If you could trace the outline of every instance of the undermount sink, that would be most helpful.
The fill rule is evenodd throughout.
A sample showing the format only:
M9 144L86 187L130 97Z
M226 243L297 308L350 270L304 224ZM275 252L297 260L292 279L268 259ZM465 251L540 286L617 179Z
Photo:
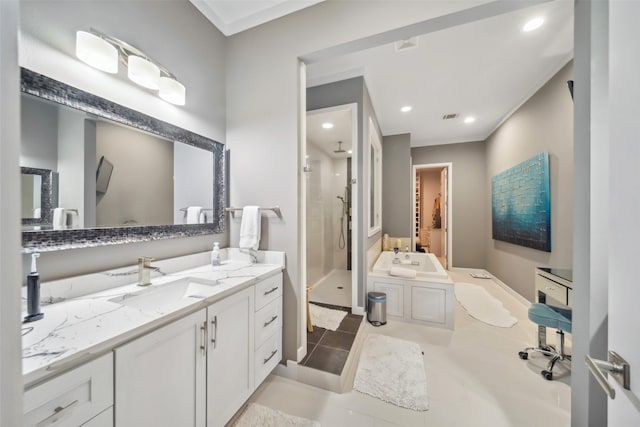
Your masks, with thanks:
M218 285L218 281L191 277L187 277L170 282L156 285L153 284L146 288L142 288L138 291L117 296L107 301L143 310L152 310L160 308L167 305L172 305L178 302L187 300L192 301L196 299L204 299L211 295L214 287Z

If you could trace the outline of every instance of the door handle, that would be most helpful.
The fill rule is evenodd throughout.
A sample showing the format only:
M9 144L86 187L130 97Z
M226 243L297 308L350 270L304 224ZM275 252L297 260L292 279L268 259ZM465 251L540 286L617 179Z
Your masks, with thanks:
M585 356L585 362L590 371L603 389L609 398L615 399L615 390L609 383L603 371L606 371L623 386L623 389L630 390L630 366L620 355L613 351L608 351L608 361L601 360L592 358L588 355Z
M213 327L213 331L211 341L213 344L213 348L216 349L217 345L217 314L211 321L211 323Z

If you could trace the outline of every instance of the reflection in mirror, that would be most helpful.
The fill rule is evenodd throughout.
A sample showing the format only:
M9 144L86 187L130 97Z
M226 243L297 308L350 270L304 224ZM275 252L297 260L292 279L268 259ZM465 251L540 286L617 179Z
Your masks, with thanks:
M381 198L382 196L381 191L382 185L381 181L382 171L382 148L380 138L371 118L369 118L369 179L368 183L369 209L369 223L368 236L370 237L381 230Z
M35 183L24 178L23 211L31 216L22 223L33 225L36 232L23 232L23 250L56 250L39 247L44 243L55 243L55 248L79 247L172 237L223 232L225 195L224 178L224 152L222 144L22 68L22 134L20 162L23 167L45 169L58 176L58 200L46 209L40 205L41 219L36 218L38 206L33 202ZM52 229L65 229L64 237L51 230L46 236L38 233ZM52 221L52 208L56 221Z
M39 226L51 224L52 210L57 205L57 182L55 174L50 170L37 168L21 167L21 213L23 227L35 225Z

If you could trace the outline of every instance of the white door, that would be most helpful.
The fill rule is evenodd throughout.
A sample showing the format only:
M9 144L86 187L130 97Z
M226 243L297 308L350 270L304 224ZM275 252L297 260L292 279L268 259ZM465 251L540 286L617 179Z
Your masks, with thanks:
M208 338L207 375L207 427L223 427L227 422L250 396L254 389L254 288L250 287L208 307Z
M613 427L640 426L640 342L637 331L640 321L640 311L638 307L640 300L640 287L638 268L640 233L640 177L638 170L640 159L640 128L637 117L640 88L638 77L640 73L640 59L636 44L630 41L640 39L640 1L610 1L609 27L610 37L609 95L610 115L610 203L609 288L608 349L616 352L630 364L630 390L625 390L609 376L609 383L616 389L615 399L609 399L608 410L608 426Z
M609 8L608 80L597 72L596 86L608 83L608 99L600 100L608 105L607 117L603 120L608 122L609 175L609 197L601 201L608 204L609 217L606 224L591 224L591 230L608 230L608 322L607 337L610 362L613 351L627 362L630 369L626 381L610 372L612 368L620 368L624 363L614 359L614 365L605 361L588 362L591 371L608 395L608 427L640 426L640 341L637 337L637 327L640 323L638 272L638 243L640 239L640 179L637 171L640 158L640 134L636 114L640 90L637 77L640 72L640 58L630 42L640 37L640 28L637 24L640 14L640 2L624 1L611 1L603 4Z
M204 427L206 419L205 414L206 382L206 351L204 339L204 330L207 312L203 309L120 347L115 349L115 426L194 427Z

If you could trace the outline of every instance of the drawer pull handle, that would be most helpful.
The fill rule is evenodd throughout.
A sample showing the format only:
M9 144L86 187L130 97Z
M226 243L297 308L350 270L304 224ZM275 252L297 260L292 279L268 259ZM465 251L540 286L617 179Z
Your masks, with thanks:
M56 422L67 414L65 413L70 410L79 403L78 399L73 401L64 407L59 406L54 409L54 413L49 416L38 423L35 427L43 427L51 424Z
M213 344L213 348L216 349L217 345L217 314L211 321L211 323L213 327L213 332L212 336L211 341Z
M545 290L555 290L558 288L551 286L547 286L546 285Z
M269 290L264 292L264 294L265 296L274 292L278 290L279 288L279 286L277 286Z
M265 322L264 323L264 327L266 327L268 326L275 321L278 317L278 315L273 315L273 317L269 320Z
M276 349L272 351L271 355L263 360L263 364L265 364L269 362L277 353L278 352L277 349Z

